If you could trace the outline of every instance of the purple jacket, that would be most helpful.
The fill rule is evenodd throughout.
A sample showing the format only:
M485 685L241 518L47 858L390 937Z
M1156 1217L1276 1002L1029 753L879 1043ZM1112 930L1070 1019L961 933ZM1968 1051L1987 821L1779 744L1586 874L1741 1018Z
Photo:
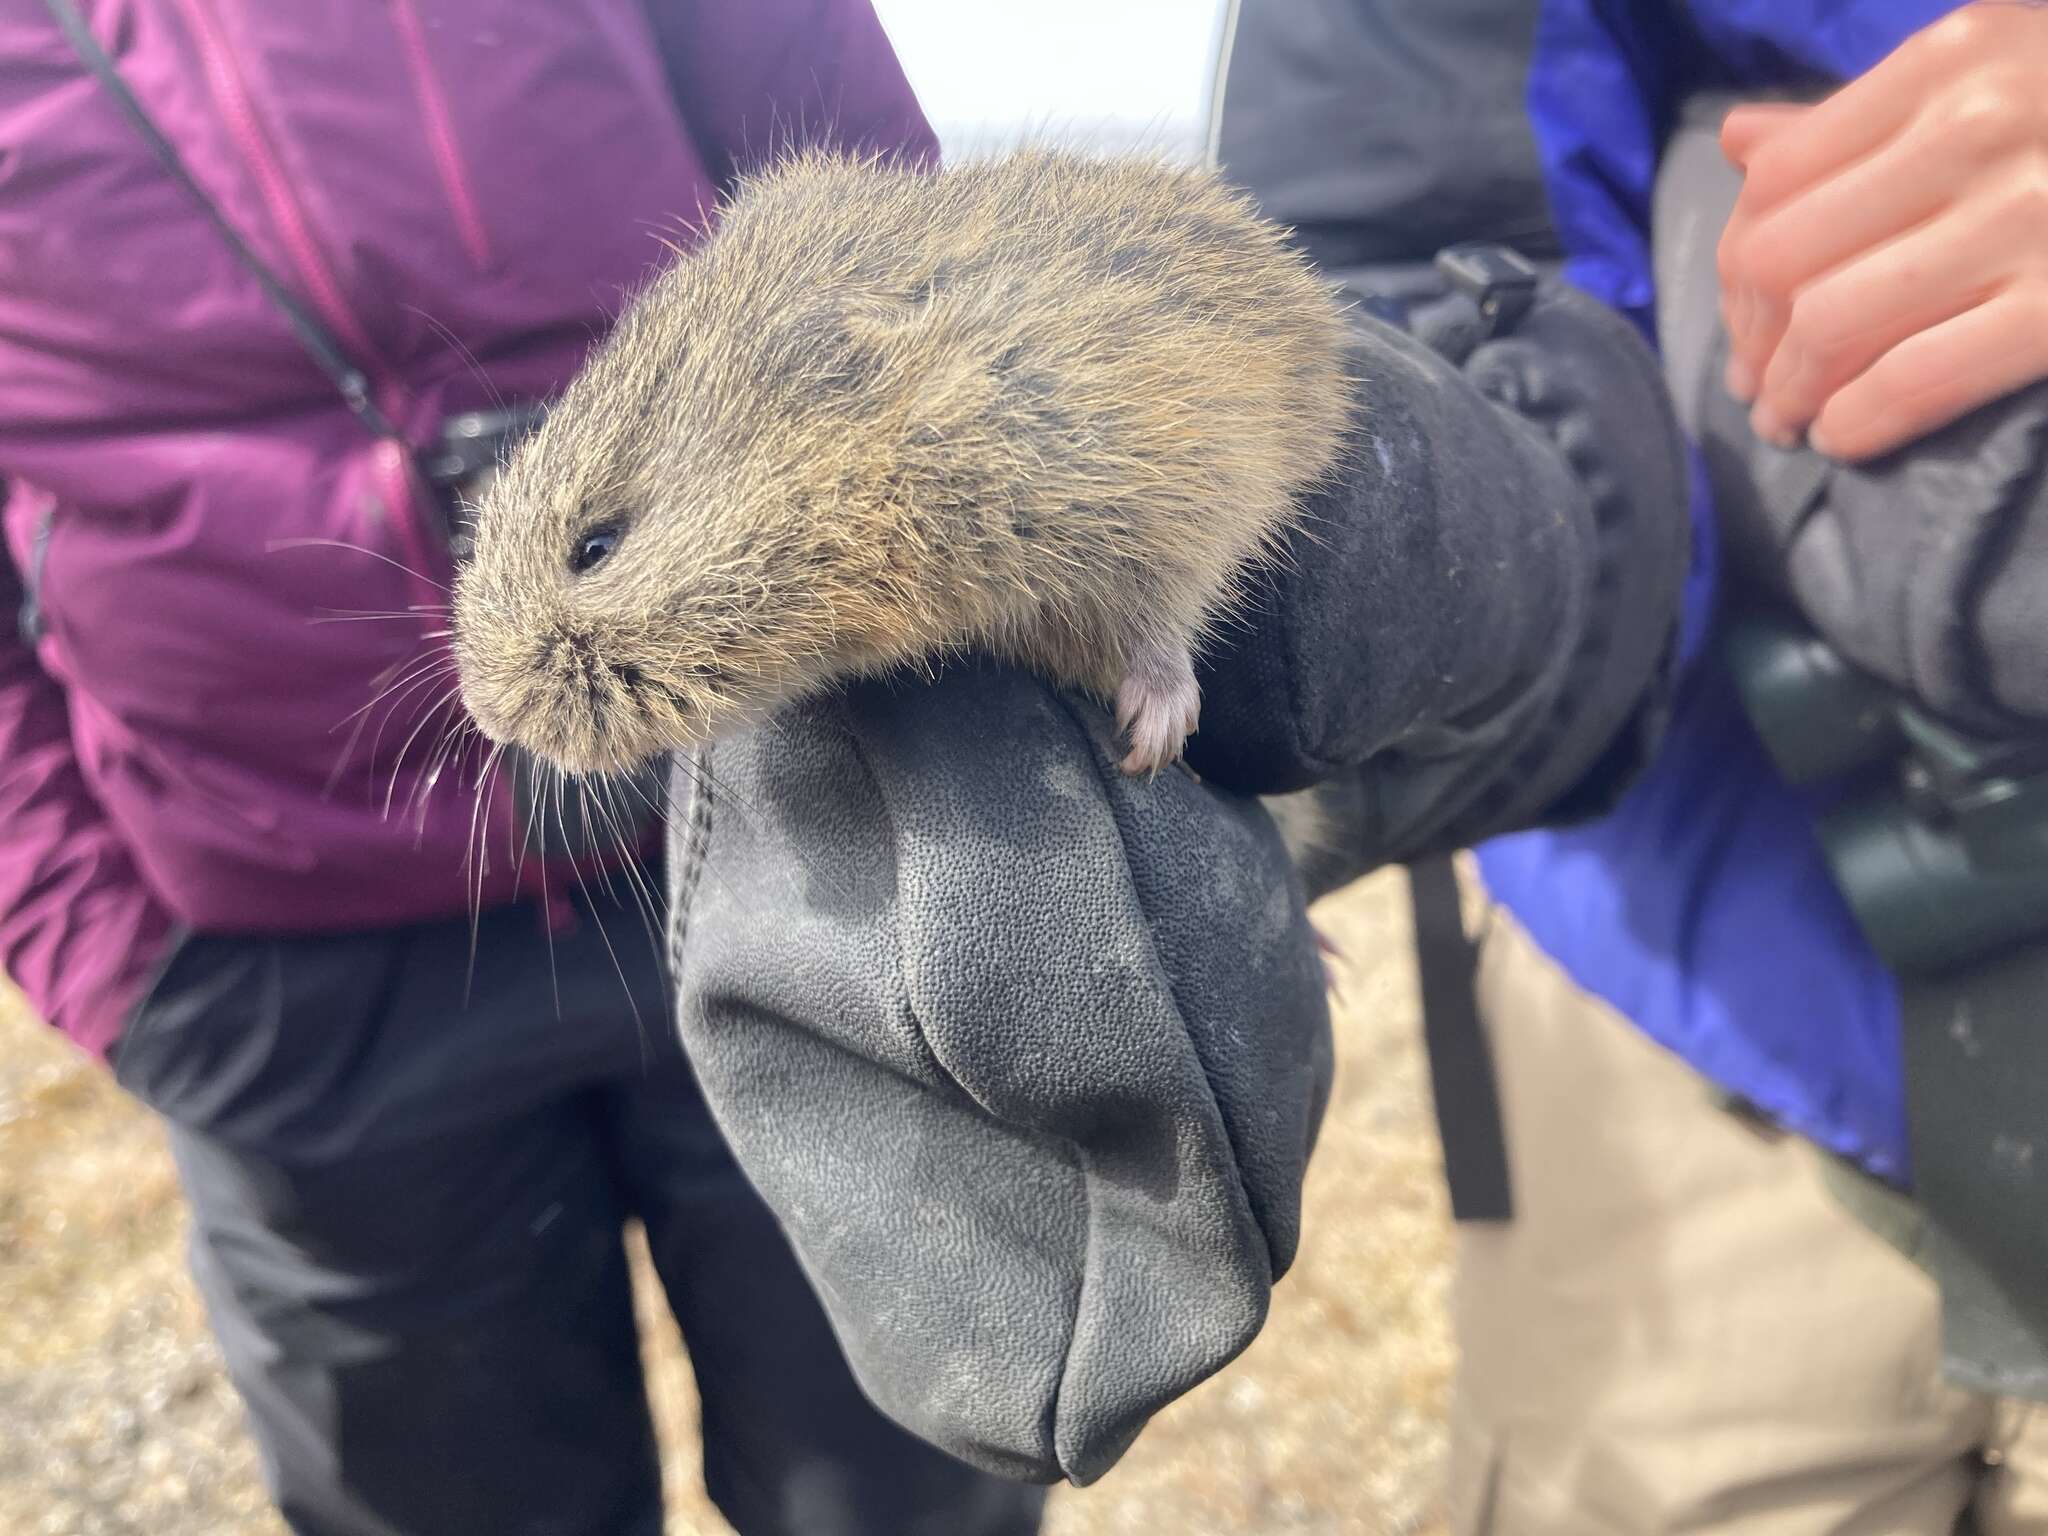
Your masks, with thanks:
M502 794L476 805L450 772L419 796L453 706L434 631L449 567L431 511L398 453L360 428L252 282L71 51L39 0L0 0L0 475L7 491L0 633L0 960L42 1013L91 1050L109 1046L174 929L307 932L432 919L542 891L543 870L511 859L512 812ZM799 125L836 143L932 152L931 135L866 0L99 0L84 7L102 45L237 230L371 370L384 412L423 443L443 414L559 389L619 304L734 171ZM42 622L36 646L16 636L11 612L31 591Z

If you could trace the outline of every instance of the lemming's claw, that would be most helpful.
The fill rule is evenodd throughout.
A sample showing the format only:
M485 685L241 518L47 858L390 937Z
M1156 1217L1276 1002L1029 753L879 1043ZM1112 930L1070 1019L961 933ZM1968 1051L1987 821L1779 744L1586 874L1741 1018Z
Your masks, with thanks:
M1199 723L1200 695L1191 660L1184 648L1171 653L1157 649L1134 660L1116 692L1116 713L1119 729L1127 740L1128 750L1120 765L1123 773L1152 775L1180 758L1186 740Z

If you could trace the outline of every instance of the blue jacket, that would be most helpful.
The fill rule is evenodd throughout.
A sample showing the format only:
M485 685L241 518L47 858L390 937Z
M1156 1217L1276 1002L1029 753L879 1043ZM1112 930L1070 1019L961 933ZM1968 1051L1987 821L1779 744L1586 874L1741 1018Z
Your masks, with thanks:
M1718 668L1687 666L1668 740L1651 770L1610 817L1583 830L1523 833L1482 847L1479 861L1488 888L1582 987L1609 1002L1715 1082L1791 1128L1889 1178L1904 1179L1907 1157L1897 989L1856 928L1828 873L1811 826L1815 804L1776 779ZM1568 277L1651 330L1654 299L1647 228L1660 131L1681 93L1710 84L1759 89L1857 76L1955 5L1931 0L1691 0L1681 21L1625 0L1544 0L1538 20L1525 100ZM1709 626L1716 585L1712 510L1696 492L1697 541L1686 622L1688 660L1697 656Z

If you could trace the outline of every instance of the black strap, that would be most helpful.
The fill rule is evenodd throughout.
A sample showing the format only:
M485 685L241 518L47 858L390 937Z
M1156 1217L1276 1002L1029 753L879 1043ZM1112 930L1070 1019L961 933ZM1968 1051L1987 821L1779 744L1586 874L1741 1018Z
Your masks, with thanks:
M379 438L398 438L398 431L372 400L366 373L349 358L345 348L260 260L203 191L172 146L124 82L71 0L45 0L46 7L89 69L96 76L172 178L186 191L289 324L308 354L337 388L348 408L371 434Z
M1511 1187L1497 1085L1476 999L1477 949L1465 931L1455 872L1449 856L1434 856L1409 866L1409 877L1424 1026L1435 1107L1453 1216L1460 1221L1500 1221L1511 1217Z
M1437 854L1408 866L1425 1038L1451 1210L1457 1221L1506 1221L1512 1214L1511 1184L1497 1084L1476 998L1477 949L1466 932L1454 867L1449 854ZM1410 316L1416 335L1459 365L1479 343L1513 330L1532 304L1540 274L1523 256L1505 246L1478 243L1441 250L1434 263L1448 290L1443 300Z

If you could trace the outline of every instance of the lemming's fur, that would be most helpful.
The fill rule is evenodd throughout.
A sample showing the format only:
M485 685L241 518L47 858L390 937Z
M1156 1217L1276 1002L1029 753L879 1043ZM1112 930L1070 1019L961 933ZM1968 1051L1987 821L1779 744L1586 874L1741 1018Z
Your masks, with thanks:
M663 751L704 741L824 685L973 647L1117 700L1140 768L1170 760L1195 722L1190 648L1237 595L1247 563L1272 554L1298 494L1332 464L1345 417L1341 308L1277 229L1209 173L1146 161L1034 151L938 173L814 153L792 157L740 188L710 240L655 279L497 480L479 513L475 554L454 594L455 643L464 699L483 730L577 773L622 770Z

